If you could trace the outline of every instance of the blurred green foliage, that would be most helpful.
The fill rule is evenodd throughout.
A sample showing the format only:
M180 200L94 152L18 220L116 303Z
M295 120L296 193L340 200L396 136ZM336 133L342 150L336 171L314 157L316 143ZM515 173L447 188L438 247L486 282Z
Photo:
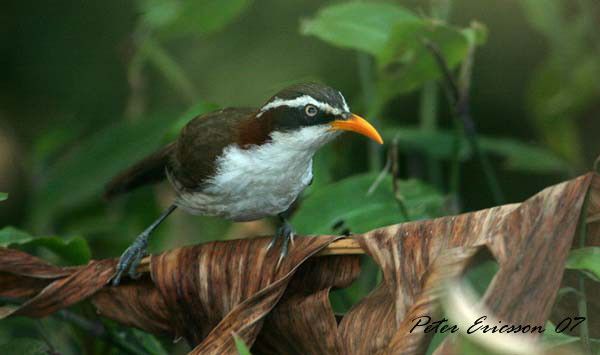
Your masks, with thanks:
M234 335L234 338L237 350L239 355L251 355L251 353L248 347L244 342L238 335Z
M387 177L375 186L372 194L369 189L376 182L377 174L366 173L353 176L334 183L323 186L310 193L302 203L302 208L293 216L292 223L298 230L309 231L313 234L334 234L340 232L339 228L334 228L341 224L354 233L362 233L382 226L389 225L405 221L392 188L391 177ZM444 200L443 196L428 184L413 179L400 181L398 189L403 196L403 203L407 208L410 220L416 220L435 217L442 215Z
M600 283L600 247L583 247L585 248L574 249L570 254L566 264L566 268L574 270L580 270L594 280Z
M597 154L600 106L600 43L596 27L600 7L592 0L510 0L491 4L472 0L325 2L315 0L299 2L232 0L139 0L131 2L111 1L94 3L14 1L4 12L6 32L0 32L0 41L7 54L0 59L3 80L0 84L0 191L0 202L0 246L16 247L62 265L84 264L92 258L116 257L173 199L166 187L144 188L109 204L100 199L104 183L120 170L174 138L192 117L228 105L259 106L278 89L295 81L318 80L342 90L354 111L374 122L388 144L401 151L396 162L382 173L375 169L389 160L390 148L369 146L358 136L339 140L319 152L314 161L315 178L292 222L301 234L363 232L380 226L472 210L494 204L486 180L461 123L452 117L443 72L425 44L433 45L467 91L474 122L478 129L476 142L493 163L493 171L510 201L522 200L542 188L586 170ZM11 319L0 323L0 353L34 354L54 350L64 354L183 353L188 348L100 318L84 305L70 310L85 321ZM272 231L268 221L257 230L219 220L175 213L151 238L151 251L227 237L239 237ZM364 257L360 279L349 289L336 291L332 297L333 309L346 310L374 287L381 274L373 262ZM567 266L598 277L598 252L584 248L571 255ZM496 270L490 262L475 271L469 280L478 290L483 291ZM94 337L85 331L86 321L103 326L105 337ZM466 61L472 63L472 76L464 69ZM248 351L238 342L240 354Z
M162 36L179 36L189 34L208 34L223 29L227 24L236 19L241 13L252 2L248 0L210 0L201 2L189 0L180 1L174 0L138 0L138 8L142 15L141 23Z
M305 20L301 26L302 33L306 35L314 35L337 46L360 50L376 56L382 51L390 39L394 27L399 23L419 21L416 15L401 7L390 3L377 3L351 2L347 3L334 5L321 9L314 18Z
M86 264L91 258L91 252L86 240L80 237L75 237L67 239L59 237L35 237L25 232L9 226L4 228L0 229L0 247L13 247L18 246L28 250L34 248L41 247L53 252L64 260L69 265L79 265Z
M514 139L487 137L480 137L478 140L482 149L502 159L502 166L508 170L535 173L563 173L569 171L571 167L566 160L548 152L548 150L536 145L524 143ZM384 135L385 139L397 138L400 143L400 149L407 152L419 152L433 158L447 160L457 159L464 161L472 158L472 152L463 135L457 137L454 132L447 130L439 130L431 131L422 129L418 127L400 126L387 129Z
M379 113L382 106L395 96L415 89L426 82L439 77L438 67L430 53L423 45L424 41L436 43L449 66L453 68L465 58L470 40L482 45L484 41L483 28L479 25L462 30L445 24L437 20L420 17L399 5L383 3L350 2L323 8L314 18L306 20L302 23L301 29L304 34L313 35L336 46L363 51L375 57L377 64L377 90L376 101L377 109L371 110L371 113Z
M594 103L600 93L600 84L597 79L600 75L600 63L598 59L600 52L600 38L597 31L598 21L598 14L592 2L584 1L571 2L564 0L550 2L542 0L526 0L521 2L525 13L533 27L543 35L550 48L550 53L534 72L528 96L529 106L537 127L548 146L553 150L573 163L579 165L583 164L581 138L575 118L590 108Z
M50 349L48 347L44 342L34 338L21 337L19 338L14 338L7 342L0 345L0 352L4 354L15 354L38 355L47 355Z

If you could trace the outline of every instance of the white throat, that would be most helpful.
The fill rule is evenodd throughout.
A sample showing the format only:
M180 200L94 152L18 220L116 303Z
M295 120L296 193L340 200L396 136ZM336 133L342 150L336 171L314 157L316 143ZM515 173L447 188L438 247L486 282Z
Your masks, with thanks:
M287 152L291 155L308 155L312 156L318 149L338 136L342 132L332 130L328 124L323 125L319 125L303 127L289 132L273 132L271 135L271 142L261 146L270 152L275 156Z
M235 145L226 148L217 160L217 173L207 183L207 188L200 194L179 196L178 205L192 213L208 215L215 215L238 221L254 220L284 212L310 183L312 179L312 158L317 150L340 134L340 131L331 131L329 125L309 126L289 132L274 132L271 136L271 141L245 149Z

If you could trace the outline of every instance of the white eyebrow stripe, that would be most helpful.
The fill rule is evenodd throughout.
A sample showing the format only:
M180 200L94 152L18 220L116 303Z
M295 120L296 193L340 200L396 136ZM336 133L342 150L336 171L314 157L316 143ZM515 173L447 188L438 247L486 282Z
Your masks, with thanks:
M345 112L350 112L349 106L348 105L343 95L339 90L338 92L342 100L343 104L343 108Z
M283 106L294 107L303 107L307 105L307 104L311 104L317 107L321 110L329 113L335 115L340 115L343 113L341 109L335 108L328 104L320 102L316 100L312 97L308 95L304 95L293 99L289 99L285 100L284 99L276 98L262 107L257 117L259 117L265 112L274 108Z

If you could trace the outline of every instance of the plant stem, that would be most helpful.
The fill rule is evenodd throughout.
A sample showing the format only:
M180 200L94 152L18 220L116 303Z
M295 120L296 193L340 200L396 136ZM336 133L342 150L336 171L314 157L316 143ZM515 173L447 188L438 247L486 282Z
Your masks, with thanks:
M142 49L150 61L150 62L154 64L161 74L177 89L178 89L184 98L192 104L198 96L197 90L186 74L183 69L169 54L152 36L148 36L143 43Z
M133 121L139 118L143 115L145 107L145 97L144 93L145 89L145 80L142 73L142 70L145 59L140 50L138 50L129 64L127 71L127 77L130 88L130 93L127 102L124 114L126 119Z
M437 121L438 109L437 104L438 96L437 83L433 81L425 84L422 90L420 98L420 106L419 113L420 126L423 131L437 131ZM440 188L442 187L442 175L440 161L432 157L427 158L428 173L430 181L436 186Z
M357 58L359 75L363 97L367 111L367 117L372 124L376 126L376 121L378 120L379 110L375 95L375 85L373 77L373 65L371 57L367 53L357 52ZM369 141L368 150L368 162L370 171L377 171L381 170L381 161L379 157L379 146L374 142Z
M405 222L410 220L408 210L405 203L404 197L399 189L398 182L398 135L392 141L392 143L389 147L385 166L383 168L369 188L365 196L370 196L377 188L389 173L392 180L392 189L394 197L398 204L400 212Z
M422 90L420 111L421 115L421 126L423 130L428 130L433 131L437 130L438 102L438 98L439 94L437 81L426 84ZM453 147L453 159L451 165L449 190L452 201L452 211L457 212L458 189L460 181L460 163L459 159L460 141L459 131L457 129L455 137L455 143ZM452 7L452 0L430 0L430 6L431 16L442 21L446 22L449 18ZM434 184L443 191L442 171L440 162L436 159L430 157L428 160L429 177Z
M389 149L388 158L391 163L392 190L397 202L401 213L405 221L409 221L410 217L406 205L405 200L399 188L398 183L398 137L395 137L391 144Z
M455 131L453 144L452 159L450 170L450 185L449 190L451 198L452 198L451 211L452 214L456 214L460 212L460 178L461 174L460 153L462 139L463 133L461 129L460 125L457 120L454 120L454 131Z
M475 46L471 45L469 49L469 54L461 66L460 83L457 83L439 48L433 43L427 40L423 40L425 46L429 49L437 63L444 77L450 102L451 102L454 116L462 125L468 142L472 150L480 163L496 205L504 204L504 197L493 168L486 154L479 146L475 124L470 114L469 96L470 82Z
M385 165L374 181L369 188L366 194L367 197L371 195L385 178L390 171L391 167L391 161L388 156L388 158Z

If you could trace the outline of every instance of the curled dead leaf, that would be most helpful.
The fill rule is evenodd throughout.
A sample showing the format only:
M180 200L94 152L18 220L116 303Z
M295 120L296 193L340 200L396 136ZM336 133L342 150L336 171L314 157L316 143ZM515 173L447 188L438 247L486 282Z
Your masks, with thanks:
M280 268L276 270L277 253L266 253L265 248L268 238L216 242L173 250L148 258L143 278L123 282L118 288L107 284L114 271L115 259L94 261L83 267L60 268L16 250L0 249L0 295L28 299L20 307L0 307L0 318L12 315L41 317L86 299L91 300L102 315L152 333L186 338L193 348L193 354L218 354L237 353L232 333L237 334L257 354L419 354L426 350L432 335L408 331L416 315L436 315L439 310L440 286L445 280L462 276L477 254L486 249L498 263L499 269L481 300L497 319L517 324L544 324L548 318L561 280L567 254L573 242L586 193L590 191L587 219L589 226L588 241L600 242L600 177L591 173L544 190L521 204L512 204L461 215L389 226L344 240L344 250L365 251L381 268L384 280L370 294L353 307L340 319L336 318L329 304L329 290L348 286L359 274L359 258L353 254L311 257L332 249L338 237L326 236L298 239ZM449 354L455 350L451 341L445 341L435 354Z

